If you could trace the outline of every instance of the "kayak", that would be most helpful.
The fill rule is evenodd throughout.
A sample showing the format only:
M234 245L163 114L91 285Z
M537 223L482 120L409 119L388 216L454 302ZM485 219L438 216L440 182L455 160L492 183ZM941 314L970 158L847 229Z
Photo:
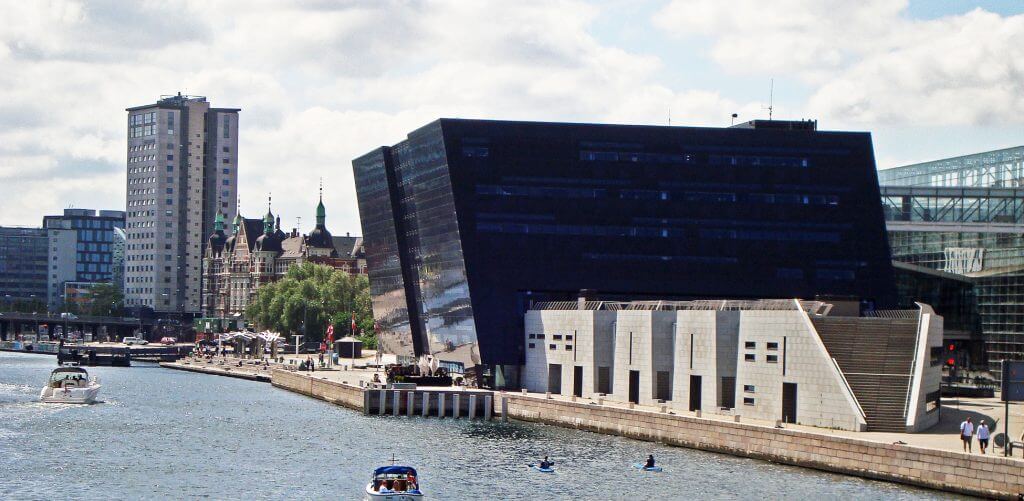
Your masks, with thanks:
M551 467L543 468L538 465L529 465L529 467L539 472L546 473L554 473L555 470Z
M637 463L632 466L640 470L654 472L662 472L663 468L659 466L648 467L641 463Z

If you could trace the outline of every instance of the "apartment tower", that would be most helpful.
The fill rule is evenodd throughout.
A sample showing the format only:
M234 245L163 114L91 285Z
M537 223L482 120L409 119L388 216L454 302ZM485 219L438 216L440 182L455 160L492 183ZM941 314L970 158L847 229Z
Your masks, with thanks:
M128 108L127 186L125 272L125 301L128 308L148 307L157 312L186 314L200 312L201 284L201 265L206 236L212 232L212 224L218 211L228 220L234 219L237 203L238 108L213 108L203 96L178 95L162 96L156 103Z

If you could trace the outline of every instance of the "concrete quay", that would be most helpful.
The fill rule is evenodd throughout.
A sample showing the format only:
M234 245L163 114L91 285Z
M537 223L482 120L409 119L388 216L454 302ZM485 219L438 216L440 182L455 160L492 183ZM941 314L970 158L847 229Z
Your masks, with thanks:
M994 454L981 455L880 442L799 429L777 428L772 425L716 418L671 414L657 409L610 405L591 401L548 398L542 394L501 393L496 399L508 418L578 429L763 460L977 496L1017 500L1019 493L1024 493L1024 460ZM913 434L898 434L903 438Z
M261 366L243 364L242 366L234 365L228 363L222 364L216 363L198 362L192 359L188 359L175 362L161 362L159 366L167 368L237 378L261 382L271 382L270 370Z

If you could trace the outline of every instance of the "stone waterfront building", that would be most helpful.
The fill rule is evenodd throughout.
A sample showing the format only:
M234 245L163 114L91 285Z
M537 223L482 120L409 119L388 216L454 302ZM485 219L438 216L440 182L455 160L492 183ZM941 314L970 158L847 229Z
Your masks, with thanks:
M580 300L576 302L535 303L525 316L526 363L522 375L523 387L531 391L607 399L646 405L664 405L674 409L857 431L920 431L937 423L939 417L943 318L921 303L916 310L878 310L866 316L839 302L787 300L728 300L607 302Z
M280 217L275 217L268 206L268 213L261 219L250 219L235 215L229 235L225 233L223 214L218 214L214 221L214 229L209 239L203 263L203 313L206 318L230 318L242 316L260 286L281 279L291 266L307 262L322 264L353 274L366 274L366 267L361 238L350 236L333 236L325 226L326 212L321 198L316 210L316 227L307 235L300 234L296 228L285 234L280 227Z

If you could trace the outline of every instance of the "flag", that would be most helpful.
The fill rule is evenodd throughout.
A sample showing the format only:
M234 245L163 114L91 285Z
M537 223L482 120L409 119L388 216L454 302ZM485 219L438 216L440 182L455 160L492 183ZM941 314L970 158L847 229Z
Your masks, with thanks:
M329 343L333 343L334 339L334 331L333 324L329 324L327 330L327 342Z
M357 328L356 319L355 321L354 311L351 316L351 334L354 336Z

